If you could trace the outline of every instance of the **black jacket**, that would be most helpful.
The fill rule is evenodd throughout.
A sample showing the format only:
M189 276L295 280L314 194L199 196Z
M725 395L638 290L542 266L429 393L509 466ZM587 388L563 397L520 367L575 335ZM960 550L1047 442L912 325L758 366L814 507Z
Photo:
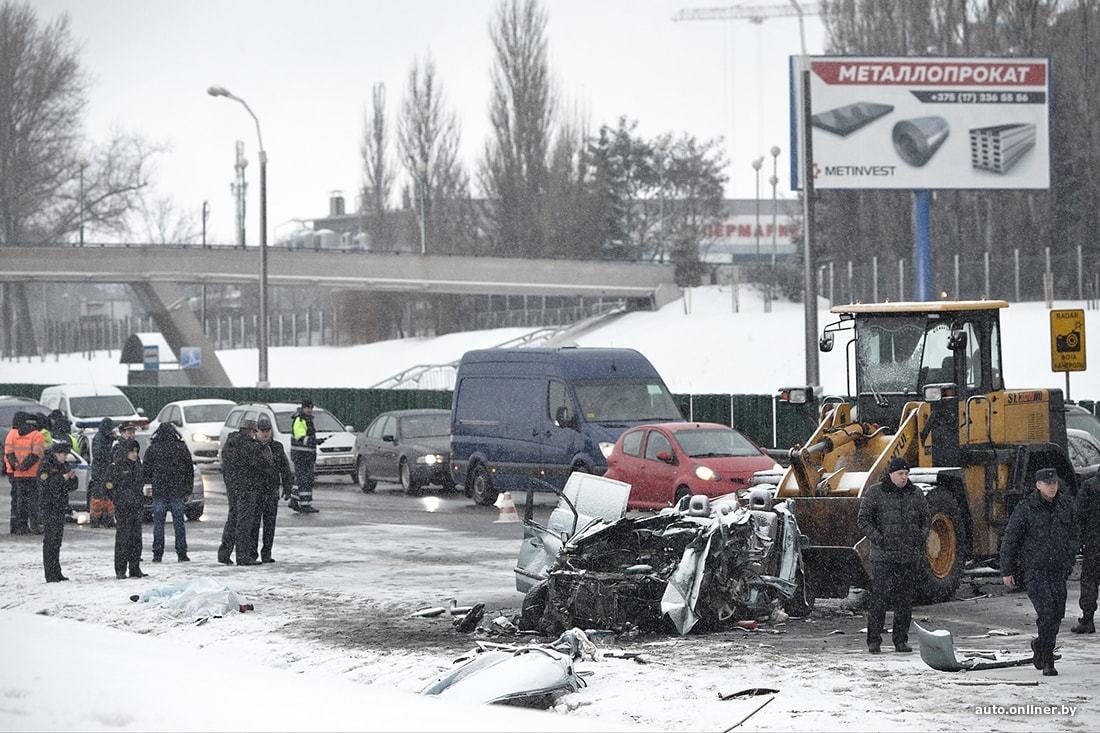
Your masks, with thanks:
M1002 576L1017 576L1022 570L1025 577L1037 575L1050 575L1068 577L1073 567L1079 543L1079 533L1075 509L1071 498L1061 489L1052 502L1045 501L1037 489L1033 489L1014 509L1002 538L1000 562Z
M258 439L242 434L239 430L229 435L222 453L222 461L223 476L228 490L235 491L258 492L264 489L272 479L275 469L271 452L265 449Z
M1082 547L1087 551L1095 552L1100 550L1100 475L1095 475L1082 484L1076 498L1076 511Z
M150 442L143 459L143 464L145 475L152 485L152 498L167 501L186 498L193 492L194 470L193 459L187 446L171 423L161 424L151 437Z
M872 562L884 561L897 562L915 562L923 558L930 521L929 509L923 493L910 481L902 488L896 487L888 476L871 488L863 495L857 519L857 525L871 543L870 557Z
M66 478L65 474L69 473L71 469L67 461L57 459L54 453L50 452L43 461L39 471L39 505L42 512L67 515L70 511L68 494L77 488L78 484L76 477Z
M280 441L273 439L266 443L260 441L262 446L271 454L274 470L268 479L266 489L273 493L278 493L281 488L288 491L292 488L294 476L284 446Z
M93 436L91 448L91 463L90 486L94 497L104 498L103 488L112 460L112 447L115 441L114 424L109 418L104 418L101 422L97 433Z
M104 486L107 497L113 500L116 511L130 513L143 510L144 503L143 494L143 469L141 460L131 461L126 453L120 448L115 454L115 460L110 464Z

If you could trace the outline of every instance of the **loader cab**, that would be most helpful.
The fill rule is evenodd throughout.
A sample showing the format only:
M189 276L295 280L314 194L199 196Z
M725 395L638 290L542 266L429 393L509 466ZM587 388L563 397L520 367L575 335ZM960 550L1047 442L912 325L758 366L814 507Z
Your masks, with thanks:
M938 303L898 304L896 311L887 304L871 312L845 313L853 323L855 337L850 344L850 365L854 372L855 392L860 420L894 427L899 423L904 405L911 401L925 401L929 395L947 395L964 403L969 398L1004 389L1001 367L1001 351L998 309L955 310Z

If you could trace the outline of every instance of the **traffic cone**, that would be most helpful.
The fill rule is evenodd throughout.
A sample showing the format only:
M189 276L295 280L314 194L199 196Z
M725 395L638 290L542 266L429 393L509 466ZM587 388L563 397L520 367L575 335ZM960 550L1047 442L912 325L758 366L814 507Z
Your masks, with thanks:
M500 508L500 512L498 517L493 523L514 523L520 521L516 507L512 498L510 492L503 492L500 496L501 500L499 504Z

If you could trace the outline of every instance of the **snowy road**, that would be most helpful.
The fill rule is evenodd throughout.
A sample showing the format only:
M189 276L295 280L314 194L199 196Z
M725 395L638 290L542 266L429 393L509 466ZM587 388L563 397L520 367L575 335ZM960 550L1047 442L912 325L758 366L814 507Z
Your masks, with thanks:
M446 619L408 618L410 611L456 599L459 604L486 603L488 620L499 611L514 612L520 603L511 578L520 524L495 524L496 509L477 507L461 496L412 498L389 489L367 496L345 479L324 480L316 493L320 514L302 517L282 508L273 565L245 568L221 566L214 559L225 506L214 476L207 522L189 524L190 564L144 562L151 579L117 581L112 575L113 532L68 525L61 563L72 583L43 583L40 538L0 535L0 604L6 612L38 613L83 622L90 637L104 626L202 649L216 665L230 658L306 675L311 681L340 680L378 690L418 691L472 644L472 638L455 633ZM963 675L932 672L914 655L863 653L862 618L829 601L809 618L751 632L739 630L684 638L660 637L618 642L626 649L644 653L650 664L610 659L578 665L593 672L586 688L559 700L555 713L590 722L593 729L725 730L752 711L763 699L719 701L719 694L761 685L781 690L774 700L737 730L1067 730L1100 728L1100 711L1092 683L1100 672L1100 638L1069 635L1069 620L1063 625L1061 677L1043 678L1030 666ZM959 595L994 595L917 609L914 618L928 627L952 629L959 646L1025 650L1034 623L1026 596L1005 594L991 584L965 584ZM256 610L196 625L169 616L154 604L131 604L128 595L202 576L218 579L253 602ZM0 729L138 729L76 717L70 725L35 725L34 710L20 712L10 681L19 677L10 669L0 677ZM1072 706L1073 712L1016 714L1010 707L1030 705ZM992 629L1008 629L1014 636L962 640ZM145 524L145 554L148 559L152 525ZM1076 582L1071 585L1070 616L1076 611ZM6 527L7 505L0 508L0 527ZM998 683L973 686L958 683L977 680Z

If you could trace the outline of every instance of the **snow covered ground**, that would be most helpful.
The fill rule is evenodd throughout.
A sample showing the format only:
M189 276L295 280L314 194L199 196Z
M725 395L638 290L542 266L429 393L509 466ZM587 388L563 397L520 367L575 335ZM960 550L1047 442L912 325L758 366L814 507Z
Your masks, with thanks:
M625 650L645 654L648 664L613 658L579 663L577 669L591 672L586 689L562 697L548 713L446 706L413 696L474 645L471 637L454 633L447 618L409 618L412 611L456 599L460 605L486 602L486 620L520 605L511 574L520 540L499 534L453 533L428 526L378 523L365 511L360 525L320 526L306 516L281 511L274 564L249 569L218 565L214 553L224 510L215 502L210 521L189 524L190 563L144 564L151 578L116 581L110 564L114 532L68 525L61 559L70 583L43 583L39 538L0 534L0 725L5 731L158 730L727 730L769 698L763 697L721 701L719 695L757 686L778 689L773 701L745 722L738 730L959 731L1096 730L1100 723L1094 680L1100 672L1100 638L1073 636L1063 624L1061 676L1046 679L1030 666L966 674L934 672L914 654L865 654L861 618L834 602L822 605L811 619L680 638L655 636L613 642ZM914 618L927 627L952 629L957 647L1024 650L1035 626L1026 596L997 595L918 609ZM153 603L133 603L128 596L200 577L213 578L245 597L256 609L197 624ZM326 507L369 500L348 482L320 483L316 501ZM454 548L466 542L478 549L475 562L454 558ZM1009 629L1014 636L969 640L993 628ZM392 493L410 511L430 503ZM1025 705L1057 706L1054 711L1009 711ZM442 497L471 510L466 498Z
M633 312L577 337L577 345L635 348L648 357L674 393L774 394L780 387L805 384L803 304L778 301L767 314L757 291L749 285L739 288L738 312L733 314L729 287L709 286L692 289L687 298L668 304L657 312ZM436 338L398 340L348 347L281 347L269 349L269 379L273 387L367 387L416 364L439 364L458 360L466 350L492 346L528 333L530 329L510 328L448 335ZM1041 302L1014 304L1002 312L1004 375L1009 387L1065 387L1065 375L1050 370L1049 312ZM126 366L117 363L118 351L87 360L77 355L18 361L0 360L0 383L35 383L90 382L126 384ZM256 349L219 350L218 355L235 386L255 385L257 369ZM845 353L839 348L819 356L821 384L827 394L845 393ZM1071 398L1100 400L1100 369L1071 375ZM823 300L818 316L819 330L834 319ZM1056 301L1055 308L1086 308L1084 301ZM1098 350L1097 339L1085 339L1088 352ZM1086 322L1095 318L1087 311Z

